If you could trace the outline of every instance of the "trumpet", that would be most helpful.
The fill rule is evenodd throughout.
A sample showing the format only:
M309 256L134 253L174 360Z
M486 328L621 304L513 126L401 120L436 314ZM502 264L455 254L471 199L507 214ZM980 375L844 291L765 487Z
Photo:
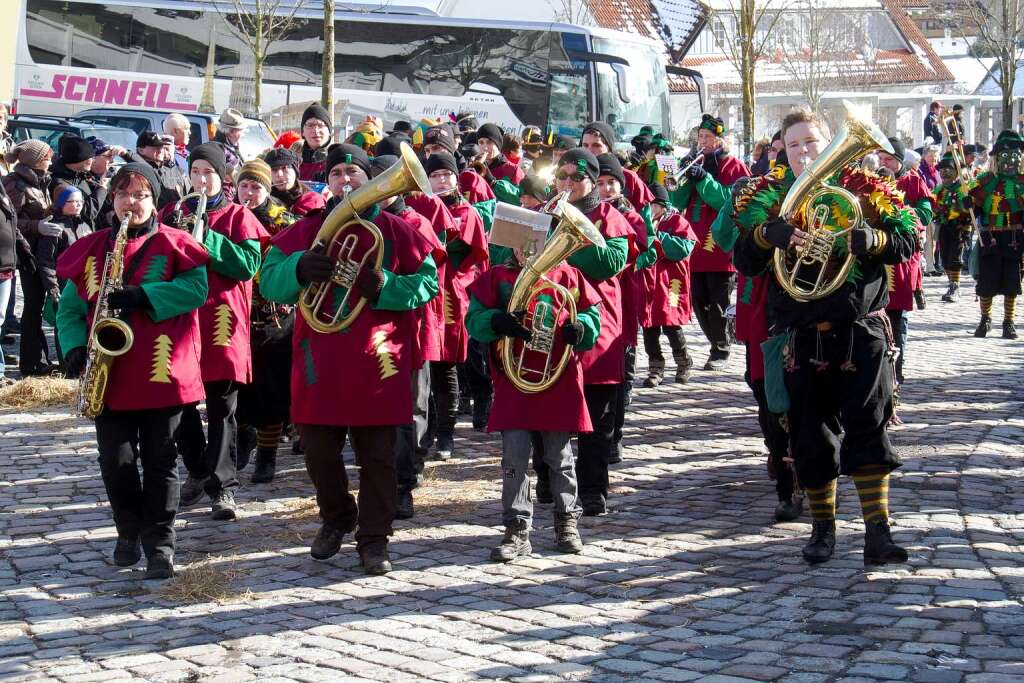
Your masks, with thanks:
M176 226L182 229L190 231L193 238L198 242L203 242L205 236L207 216L206 217L207 196L205 192L199 191L186 194L175 203L173 210L173 220ZM183 205L191 198L197 198L197 207L194 213L186 217L182 209Z
M665 188L670 191L675 191L684 185L688 180L685 176L689 169L698 164L702 164L705 157L704 153L700 153L683 168L676 171L670 175L666 171L665 184ZM681 181L678 179L682 177Z

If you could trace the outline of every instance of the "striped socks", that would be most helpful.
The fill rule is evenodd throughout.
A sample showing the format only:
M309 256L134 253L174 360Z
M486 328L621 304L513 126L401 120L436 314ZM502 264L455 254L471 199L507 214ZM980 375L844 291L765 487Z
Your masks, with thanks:
M981 297L980 302L981 312L984 317L991 317L991 315L993 304L993 297Z
M809 501L812 518L819 521L831 521L835 519L836 503L836 480L833 479L822 487L814 488L807 487L805 490Z
M278 424L259 428L257 432L257 445L260 450L268 450L276 453L283 429L283 423L276 423Z
M960 271L947 270L946 273L949 283L954 284L959 284L960 280Z
M860 500L864 522L881 521L888 522L889 514L888 504L889 484L889 467L884 465L871 465L860 468L852 475Z
M1015 315L1016 296L1004 296L1004 322L1013 322Z

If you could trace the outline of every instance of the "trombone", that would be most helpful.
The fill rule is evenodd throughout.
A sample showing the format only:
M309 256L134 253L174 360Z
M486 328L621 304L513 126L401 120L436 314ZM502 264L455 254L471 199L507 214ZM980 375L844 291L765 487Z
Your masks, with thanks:
M962 184L966 184L973 180L970 170L967 165L964 149L963 134L959 123L954 115L941 118L943 130L949 142L948 148L950 152L958 178ZM972 228L977 223L973 209L972 202L968 200L967 208L971 219Z

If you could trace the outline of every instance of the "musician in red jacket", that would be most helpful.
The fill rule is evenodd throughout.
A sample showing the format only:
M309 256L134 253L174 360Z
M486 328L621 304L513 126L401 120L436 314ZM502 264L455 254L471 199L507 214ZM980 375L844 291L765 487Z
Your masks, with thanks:
M504 143L504 132L501 127L493 123L486 123L477 130L478 137L477 144L481 151L488 170L492 178L488 181L492 183L498 180L507 179L514 185L518 185L526 175L523 169L506 158L502 152L502 147Z
M283 204L290 214L300 218L310 213L322 210L326 202L322 193L313 190L303 181L299 179L300 157L289 149L273 148L264 154L264 160L270 166L272 183L271 195Z
M134 339L129 351L113 360L104 401L105 409L95 418L99 464L118 535L112 556L117 567L134 566L145 552L148 580L172 577L175 542L174 522L178 505L177 455L173 437L185 406L204 399L200 366L198 309L207 299L207 251L187 233L159 223L155 207L161 183L148 164L130 163L122 167L110 182L113 213L119 224L99 230L76 241L58 258L57 275L66 281L57 311L57 332L71 378L80 375L87 363L87 345L104 275L104 265L113 248L121 223L130 213L121 287L109 293L107 301L112 311L130 325Z
M684 168L700 154L704 154L702 162L691 165L677 189L671 193L672 203L692 225L698 241L690 258L692 304L699 324L712 347L704 370L722 370L729 356L730 346L727 330L726 310L730 307L730 292L733 287L735 269L730 256L715 243L710 227L720 211L730 199L730 188L737 179L751 175L743 162L729 154L724 145L725 126L721 119L705 113L699 128L696 147L680 162Z

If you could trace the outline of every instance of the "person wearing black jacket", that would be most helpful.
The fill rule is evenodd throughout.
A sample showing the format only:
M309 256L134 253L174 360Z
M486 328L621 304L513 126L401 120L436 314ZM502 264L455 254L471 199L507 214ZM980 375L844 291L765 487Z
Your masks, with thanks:
M60 192L63 186L73 186L82 193L83 203L81 217L91 228L96 226L98 217L106 199L107 191L95 178L91 172L95 153L93 145L88 141L75 135L65 134L60 140L58 157L52 165L49 192L54 197Z
M30 249L27 243L18 230L17 225L18 215L14 205L8 196L2 184L0 184L0 328L3 325L9 299L14 295L12 289L15 274L19 259L19 252L28 254ZM13 382L5 376L6 368L2 352L0 355L0 388Z
M895 189L875 174L850 166L838 173L837 185L856 194L866 219L843 239L833 260L852 252L856 261L844 283L831 295L804 302L797 301L771 277L767 307L771 338L765 343L766 388L770 397L783 387L789 398L788 412L791 447L799 481L806 488L813 518L812 536L802 551L807 563L821 563L831 558L835 543L836 480L839 474L852 475L859 495L865 524L864 564L881 564L907 561L907 552L893 542L888 522L888 478L900 462L886 429L893 412L893 335L884 311L889 297L885 266L904 262L914 254L916 218ZM823 151L830 137L827 125L814 114L795 112L785 118L781 131L793 172L752 186L756 191L741 194L736 201L736 222L741 231L734 248L734 263L745 276L758 276L771 271L775 249L789 250L806 244L808 237L799 214L785 218L778 216L779 207L796 177Z
M924 138L931 138L934 144L941 145L944 137L940 123L943 112L943 105L940 101L935 101L930 104L929 111L924 120L923 125Z
M160 186L156 203L158 209L166 205L177 201L188 192L186 180L183 172L174 159L173 138L150 131L145 131L139 135L135 152L128 151L123 156L130 162L145 163L155 170Z

